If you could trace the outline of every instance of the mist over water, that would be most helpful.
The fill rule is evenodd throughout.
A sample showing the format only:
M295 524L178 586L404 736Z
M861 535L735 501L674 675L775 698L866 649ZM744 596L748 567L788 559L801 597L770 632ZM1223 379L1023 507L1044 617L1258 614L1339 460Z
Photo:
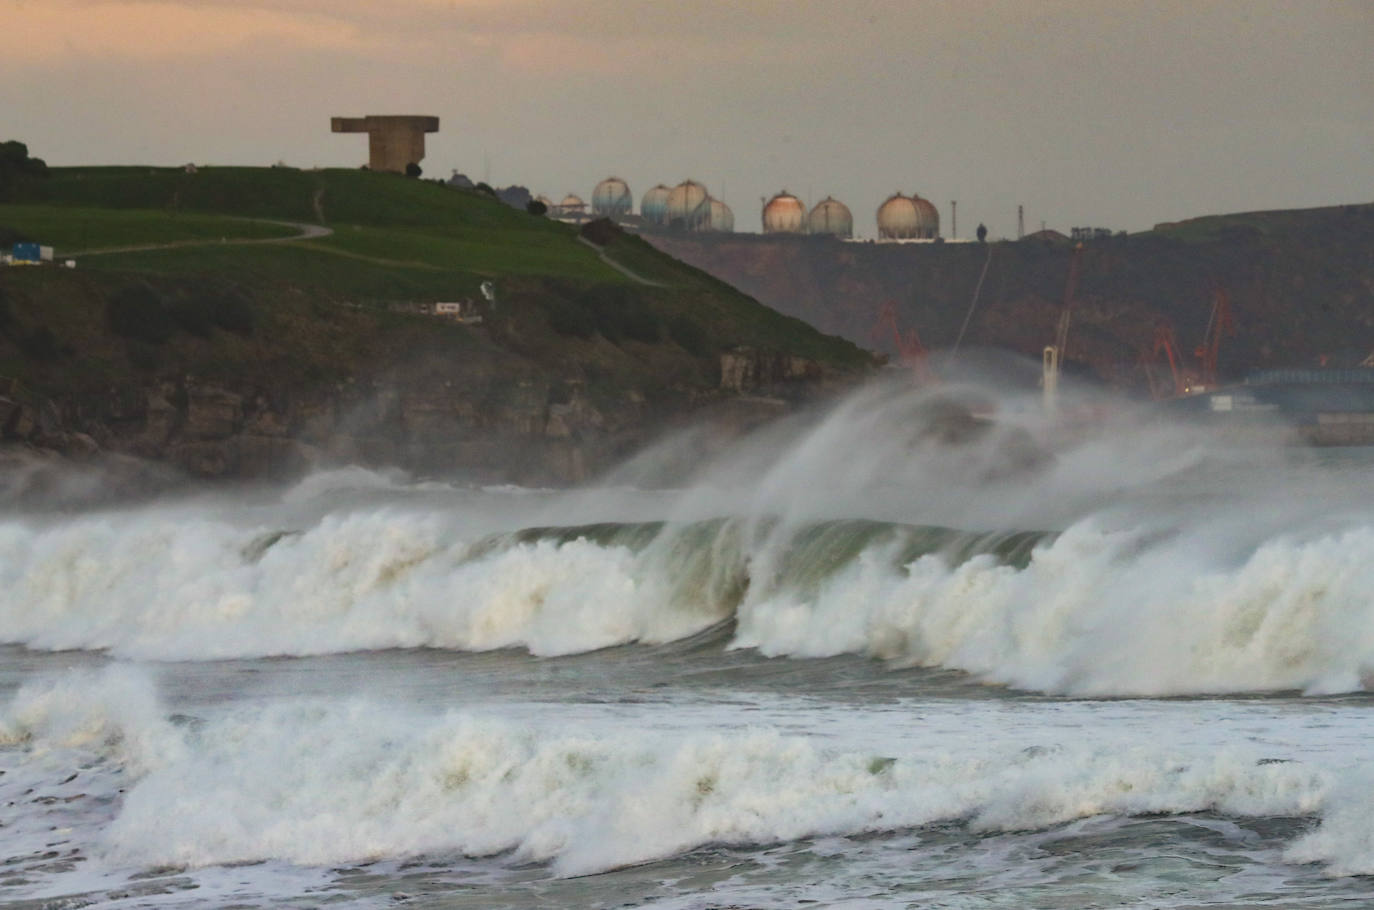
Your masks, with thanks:
M285 489L197 493L82 510L27 498L0 521L0 796L26 808L0 839L18 873L0 892L27 899L122 889L139 870L164 869L140 900L171 906L186 889L264 904L316 889L367 904L408 888L485 895L493 906L531 906L530 881L591 874L582 904L678 903L697 891L753 906L790 906L816 888L872 876L891 892L864 906L904 906L903 894L964 895L962 906L1001 906L979 879L1041 868L1019 885L1030 900L1105 907L1136 899L1167 907L1219 889L1275 905L1336 906L1374 865L1365 811L1367 692L1374 668L1374 510L1366 482L1370 454L1237 442L1162 420L1147 407L1068 389L1057 421L1045 420L1038 398L971 377L924 390L885 380L721 447L708 429L687 430L643 452L593 486L566 491L485 488L350 467L314 474ZM1178 849L1232 857L1172 871L1158 865L1160 836ZM979 872L946 894L934 869L977 856ZM1090 857L1112 843L1132 871L1100 876ZM1080 840L1084 853L1064 867L1049 844ZM396 863L364 882L343 866ZM724 873L689 884L686 859ZM998 861L980 852L1009 842L1020 859ZM222 871L266 861L231 884ZM649 862L660 884L625 871ZM1139 817L1176 819L1164 830Z

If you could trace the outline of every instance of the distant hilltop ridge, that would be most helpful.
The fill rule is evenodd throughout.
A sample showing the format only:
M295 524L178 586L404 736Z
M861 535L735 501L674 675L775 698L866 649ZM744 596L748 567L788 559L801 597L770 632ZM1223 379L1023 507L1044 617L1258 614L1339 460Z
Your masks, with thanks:
M1154 343L1161 325L1172 330L1183 357L1190 358L1206 336L1216 290L1228 294L1236 330L1222 339L1217 363L1221 379L1238 379L1254 369L1360 363L1374 348L1374 203L1210 216L1160 224L1140 234L1100 236L1082 243L1067 344L1066 368L1130 391L1145 393ZM885 304L891 301L902 328L917 331L928 349L949 348L968 319L963 345L1005 348L1038 360L1043 347L1055 339L1077 244L1064 234L1043 231L1020 240L975 244L860 244L829 242L825 238L746 235L645 235L654 246L721 279L773 307L854 342L897 354L890 334L874 332ZM981 277L984 281L977 308L969 310Z

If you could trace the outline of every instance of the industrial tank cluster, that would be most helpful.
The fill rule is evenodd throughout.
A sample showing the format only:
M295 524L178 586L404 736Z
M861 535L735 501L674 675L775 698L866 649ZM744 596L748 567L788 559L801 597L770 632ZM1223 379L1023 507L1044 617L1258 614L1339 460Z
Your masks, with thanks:
M665 229L701 232L733 232L735 219L730 208L723 202L711 196L705 185L693 180L687 180L674 187L658 185L649 190L642 198L638 222L646 226ZM574 194L569 194L558 204L541 195L535 200L544 204L547 212L553 217L569 221L581 221L591 217L602 217L634 223L632 192L625 180L613 176L601 181L593 190L590 206Z
M829 196L818 203L808 212L804 203L794 195L784 190L767 201L763 206L761 216L763 232L767 234L796 234L829 235L845 239L853 237L853 215L845 204Z
M705 185L693 180L686 180L672 188L659 184L647 191L641 201L640 217L645 225L668 229L701 232L733 232L734 218L731 209L723 202L711 196Z
M672 187L660 184L647 191L640 201L639 221L646 227L695 232L733 232L734 214L725 203L711 196L705 185L691 179ZM829 195L809 210L801 199L785 190L763 203L761 217L764 234L807 234L852 239L854 221L849 207ZM939 238L939 216L934 204L918 195L905 196L896 192L879 207L876 218L880 240L933 239ZM619 177L609 177L596 185L591 198L590 216L632 221L633 196L627 183ZM540 196L553 216L577 221L588 217L588 205L571 193L557 205Z

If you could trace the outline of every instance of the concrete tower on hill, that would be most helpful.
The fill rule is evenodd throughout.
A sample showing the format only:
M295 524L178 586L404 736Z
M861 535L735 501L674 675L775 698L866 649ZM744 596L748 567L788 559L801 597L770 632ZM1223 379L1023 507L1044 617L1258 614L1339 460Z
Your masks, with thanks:
M331 117L331 131L335 133L367 133L369 137L369 168L373 170L404 173L410 164L418 165L425 155L424 134L439 131L439 117L424 115L369 115L361 118Z

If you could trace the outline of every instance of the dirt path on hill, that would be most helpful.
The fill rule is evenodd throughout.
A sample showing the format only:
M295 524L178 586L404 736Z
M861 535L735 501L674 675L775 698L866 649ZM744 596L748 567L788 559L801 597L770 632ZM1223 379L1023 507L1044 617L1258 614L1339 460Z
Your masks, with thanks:
M577 239L583 244L596 251L600 260L605 264L625 276L642 285L654 287L665 287L666 285L647 279L609 257L604 249L585 237L579 235Z
M75 250L59 250L53 255L57 260L76 257L172 249L201 246L281 244L322 238L334 234L334 229L315 224L268 219L237 219L245 222L280 225L298 230L299 234L283 237L261 238L210 239L179 241L156 244L148 244Z

